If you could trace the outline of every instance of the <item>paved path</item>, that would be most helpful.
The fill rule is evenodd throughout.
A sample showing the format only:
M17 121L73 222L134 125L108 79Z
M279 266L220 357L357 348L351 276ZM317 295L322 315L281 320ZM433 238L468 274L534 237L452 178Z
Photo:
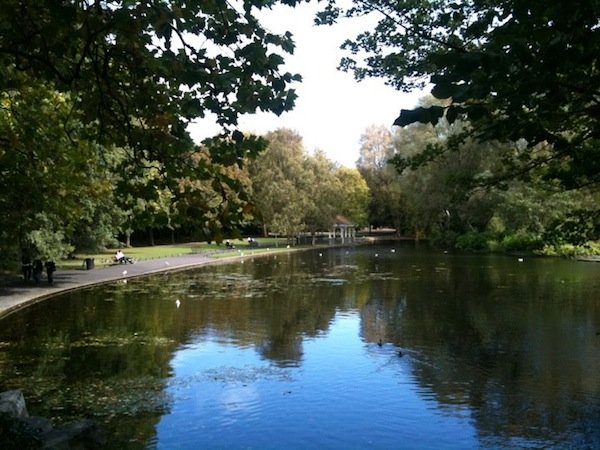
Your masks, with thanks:
M126 278L136 277L169 270L175 270L194 267L218 261L223 263L231 258L225 258L216 260L207 255L199 254L186 255L139 261L134 264L114 265L103 268L88 270L58 270L54 275L54 286L48 285L44 276L40 283L19 281L5 286L0 286L0 317L5 315L29 303L43 299L47 297L78 288Z

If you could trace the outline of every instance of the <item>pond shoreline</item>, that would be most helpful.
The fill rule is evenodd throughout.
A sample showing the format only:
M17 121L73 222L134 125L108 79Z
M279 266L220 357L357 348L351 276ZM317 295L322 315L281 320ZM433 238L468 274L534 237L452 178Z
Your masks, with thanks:
M153 275L159 273L180 271L208 265L224 264L278 254L302 251L315 250L319 248L331 248L372 243L368 240L331 245L299 246L284 248L253 248L245 247L237 249L237 254L233 252L231 256L226 255L215 256L215 254L197 253L137 261L133 264L117 264L97 269L85 270L86 269L60 270L54 274L54 284L50 286L44 278L38 285L32 281L26 282L22 280L9 284L0 286L0 320L13 313L25 307L64 293L112 282L137 278Z
M55 281L53 285L48 285L45 279L38 284L21 280L6 284L0 286L0 320L25 307L69 291L83 289L102 284L153 275L153 274L186 270L207 265L224 264L282 253L313 250L321 248L330 248L373 244L385 240L399 240L387 237L368 237L342 244L297 246L286 248L254 248L244 247L231 254L197 253L137 261L135 264L116 265L95 269L87 270L83 269L59 270L54 275ZM600 262L600 256L575 257L574 260L585 262Z

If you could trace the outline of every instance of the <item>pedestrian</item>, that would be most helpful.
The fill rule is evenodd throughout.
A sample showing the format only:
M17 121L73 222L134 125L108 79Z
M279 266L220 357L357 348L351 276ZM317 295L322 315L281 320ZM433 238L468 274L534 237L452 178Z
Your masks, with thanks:
M22 272L24 281L28 281L31 279L32 273L32 263L30 258L28 254L24 253L22 256Z
M36 259L33 263L33 278L36 283L39 283L41 279L41 275L43 271L43 265L41 260L40 259Z
M53 286L53 274L56 270L56 266L54 262L55 261L50 260L46 261L45 265L47 276L48 283Z

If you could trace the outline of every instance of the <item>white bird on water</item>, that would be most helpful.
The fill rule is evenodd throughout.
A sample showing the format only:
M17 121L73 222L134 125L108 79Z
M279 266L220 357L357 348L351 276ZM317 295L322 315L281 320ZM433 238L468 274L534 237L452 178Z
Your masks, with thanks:
M181 303L179 299L176 299L175 303L177 308L179 308Z

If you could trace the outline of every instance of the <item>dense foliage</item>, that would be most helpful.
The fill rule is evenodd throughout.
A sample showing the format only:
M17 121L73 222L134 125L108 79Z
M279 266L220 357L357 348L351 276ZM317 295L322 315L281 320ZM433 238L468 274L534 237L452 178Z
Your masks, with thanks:
M600 72L599 68L600 28L600 1L583 0L573 4L560 1L533 2L526 0L506 0L450 2L443 0L354 1L345 9L332 0L320 15L320 22L330 23L344 16L373 16L377 25L342 45L351 54L341 62L342 68L353 71L358 80L368 76L382 77L399 89L409 90L430 82L433 95L447 103L402 111L394 124L402 126L418 122L435 124L444 116L450 124L459 118L470 125L444 146L428 147L425 152L407 159L395 160L400 168L421 163L470 139L499 142L513 146L521 140L527 145L506 156L504 175L524 174L541 167L545 179L558 180L566 187L578 187L600 182Z
M574 5L556 1L505 0L450 2L442 0L355 1L351 4L329 0L316 21L326 25L347 17L369 16L373 26L342 44L348 53L339 66L353 73L358 80L379 76L402 91L429 86L434 99L411 110L402 110L393 125L407 128L396 133L402 143L388 144L387 157L398 171L396 198L390 209L398 208L395 220L388 210L386 224L397 222L404 228L412 226L417 236L421 231L464 249L502 249L510 251L538 249L547 253L595 253L600 234L598 188L600 181L600 75L598 59L600 44L600 1L584 0ZM391 189L376 189L370 176L373 199L383 199ZM371 202L371 213L380 218L385 201ZM378 179L386 172L381 168Z
M382 77L402 91L430 84L435 99L412 110L403 110L395 124L409 127L393 136L385 129L367 131L358 172L340 170L322 155L306 156L299 137L279 129L267 135L271 142L267 157L248 169L247 164L267 147L267 140L238 131L238 116L260 110L279 114L293 107L296 95L290 85L301 77L282 70L283 54L294 52L293 36L272 34L259 23L256 15L278 3L293 6L302 0L191 1L171 0L93 0L61 1L5 0L0 11L0 208L0 248L7 261L17 262L20 252L46 258L60 258L75 250L115 244L116 236L128 242L132 232L146 231L152 244L155 230L185 230L197 239L218 241L254 217L265 229L283 234L326 229L338 213L361 225L392 226L404 233L438 235L460 246L518 248L584 246L599 238L597 187L600 183L598 61L600 3L584 0L575 7L558 1L533 3L518 0L447 2L443 0L355 1L342 7L329 0L317 20L327 24L344 17L369 15L376 20L374 26L342 45L350 52L340 65L360 79L369 76ZM186 131L189 124L210 114L222 128L222 132L197 146ZM364 206L370 200L367 219ZM421 169L411 174L405 168Z
M6 0L0 10L0 205L7 214L0 219L0 247L3 254L15 259L19 250L29 248L35 255L50 259L65 255L75 247L97 245L113 238L116 230L129 235L132 230L190 225L190 217L177 212L194 210L193 228L199 225L202 238L217 239L220 229L238 225L245 217L245 194L228 196L241 190L236 174L244 158L255 155L266 146L265 140L243 134L236 129L238 115L263 110L279 114L293 107L296 95L290 85L301 77L281 70L284 54L293 52L294 45L290 34L278 35L268 32L259 24L255 13L276 3L249 0L233 4L223 1L151 1L103 0L55 1ZM188 136L187 125L210 114L222 128L222 133L205 141L199 150ZM291 6L296 0L280 1Z
M502 165L505 155L513 150L511 146L494 143L481 143L474 140L466 141L452 153L442 155L425 165L398 173L386 162L398 157L409 158L432 145L443 145L456 134L461 132L464 125L457 121L451 126L444 119L435 126L416 124L390 131L382 127L368 129L363 136L359 170L363 173L371 191L370 218L372 224L394 227L404 236L427 237L436 245L470 251L534 252L569 256L600 253L600 216L596 213L600 195L597 189L590 187L566 191L557 183L550 183L532 173L527 181L515 180L507 184L489 184L488 180Z
M343 216L351 222L359 226L367 226L367 206L369 198L369 191L366 183L356 169L340 168L326 158L322 151L311 155L305 149L300 134L288 129L277 129L264 136L269 142L268 148L258 157L249 164L249 173L252 190L252 197L256 210L256 218L262 226L264 234L271 233L286 236L294 236L301 232L310 232L313 236L318 231L329 231L339 215Z

